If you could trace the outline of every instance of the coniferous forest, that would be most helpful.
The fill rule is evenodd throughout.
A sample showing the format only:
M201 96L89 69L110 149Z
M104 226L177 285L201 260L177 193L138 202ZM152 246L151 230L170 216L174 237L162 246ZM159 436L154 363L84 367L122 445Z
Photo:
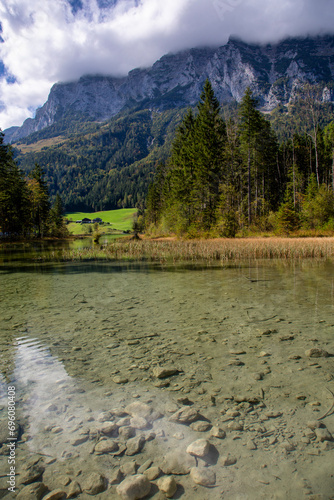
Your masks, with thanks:
M205 235L233 237L240 231L274 232L280 234L287 234L298 229L307 230L321 229L330 233L334 228L334 121L322 128L323 107L318 96L320 89L309 85L304 86L295 123L295 132L290 134L290 138L279 141L271 123L257 108L257 102L248 88L234 114L224 117L211 85L207 79L195 113L190 109L178 129L168 161L159 165L154 181L149 188L145 218L146 229L152 234L162 234L173 233L191 236ZM279 121L280 110L276 110L275 120Z
M47 184L45 179L43 170L37 163L27 178L24 174L18 167L13 157L13 153L11 147L4 144L3 139L4 135L0 132L0 232L2 237L39 237L54 236L59 237L66 236L67 232L62 215L63 211L61 199L59 193L56 197L55 204L51 207L50 203Z

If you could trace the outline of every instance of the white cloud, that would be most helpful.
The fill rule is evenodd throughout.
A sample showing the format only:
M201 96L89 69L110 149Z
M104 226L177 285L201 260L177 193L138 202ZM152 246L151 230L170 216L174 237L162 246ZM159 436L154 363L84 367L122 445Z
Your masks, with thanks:
M0 58L4 63L9 74L15 76L17 83L11 84L4 79L0 80L0 98L5 108L0 113L0 127L4 129L12 125L20 125L25 118L32 115L31 110L43 104L53 83L76 79L86 73L123 74L136 67L150 65L165 53L195 46L224 44L232 33L247 40L263 42L274 41L289 35L294 36L327 32L332 32L333 5L332 0L282 0L275 2L264 0L152 0L121 0L107 8L100 9L96 0L82 0L83 7L74 15L67 0L2 0L0 4L0 16L3 32L4 43L0 44Z

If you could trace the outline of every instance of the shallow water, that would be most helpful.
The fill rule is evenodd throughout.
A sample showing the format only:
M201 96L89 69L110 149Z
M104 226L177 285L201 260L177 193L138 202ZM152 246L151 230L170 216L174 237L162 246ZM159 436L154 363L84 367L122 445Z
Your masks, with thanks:
M139 467L149 458L163 470L163 458L170 452L183 453L191 442L201 438L208 439L218 453L213 463L199 459L198 465L208 465L216 474L216 488L206 488L195 484L188 475L174 475L179 486L175 498L193 499L280 498L309 498L311 494L333 499L334 490L332 442L310 434L307 422L321 417L331 405L330 391L334 391L333 358L308 358L304 351L317 346L333 354L334 310L334 264L329 262L271 262L243 263L230 268L182 267L165 268L143 264L92 263L88 264L28 264L22 256L17 261L3 260L0 271L1 300L0 304L1 332L0 382L1 432L0 469L5 476L9 466L6 454L7 388L15 385L17 419L20 424L19 440L16 444L16 492L22 489L21 481L31 460L42 459L45 469L43 480L50 490L60 488L67 491L65 477L82 485L87 474L93 470L109 479L108 490L98 494L96 498L118 498L111 477L116 469L134 459ZM93 450L101 435L101 412L124 408L133 401L143 402L161 413L161 417L136 433L145 435L146 442L142 451L133 455L105 453L99 455ZM170 422L169 418L184 402L186 397L201 414L201 419L226 430L226 438L222 440L188 425ZM177 375L162 380L155 378L152 369L159 366L178 368ZM334 433L334 416L330 414L322 420L329 432ZM229 454L238 460L227 468L220 459ZM238 396L247 394L260 401L254 403L238 401ZM0 496L12 497L2 477ZM162 498L156 487L152 486L151 498ZM114 422L121 418L122 412L114 413L109 420ZM243 429L233 429L229 424L241 421ZM78 498L92 498L84 492ZM230 417L232 411L240 413L235 417Z

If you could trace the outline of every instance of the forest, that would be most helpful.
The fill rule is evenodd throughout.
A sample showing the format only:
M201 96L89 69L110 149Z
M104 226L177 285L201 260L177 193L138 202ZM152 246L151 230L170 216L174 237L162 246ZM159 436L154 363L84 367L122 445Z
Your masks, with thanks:
M177 130L168 161L162 163L158 166L154 181L149 187L146 213L139 221L151 235L174 233L191 237L201 236L214 236L233 237L239 233L245 235L254 232L285 234L300 230L307 231L321 230L330 233L334 231L334 121L323 125L327 110L321 102L321 87L305 84L286 122L287 114L279 107L269 119L257 109L257 101L248 87L236 111L225 117L210 83L207 79L195 112L189 109ZM280 130L280 142L273 125Z
M40 238L49 236L58 237L62 237L67 235L67 230L63 218L63 211L62 202L59 193L56 197L54 205L52 207L49 198L48 188L43 170L37 163L27 177L18 167L14 159L12 148L8 145L4 144L4 135L0 132L0 236L3 238L29 238L36 237Z

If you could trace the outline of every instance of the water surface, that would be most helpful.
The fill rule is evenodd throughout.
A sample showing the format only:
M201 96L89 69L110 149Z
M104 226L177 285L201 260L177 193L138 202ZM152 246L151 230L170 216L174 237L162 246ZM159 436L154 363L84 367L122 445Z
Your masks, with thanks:
M57 263L39 264L26 262L24 251L16 251L14 259L3 258L0 269L1 367L1 440L5 442L7 386L16 386L17 414L20 425L20 439L17 445L17 489L29 460L42 459L46 469L42 479L49 489L64 488L64 476L81 483L92 469L109 479L109 488L97 498L118 498L111 477L116 469L134 459L138 467L149 459L161 467L164 456L172 451L185 452L188 444L200 438L207 438L215 446L218 456L214 463L205 463L217 473L217 487L208 489L194 484L188 475L175 476L179 485L177 496L187 499L286 498L306 498L312 493L330 499L334 489L332 470L333 454L331 442L319 440L307 426L307 422L322 416L331 405L330 390L334 390L332 357L309 359L304 352L316 345L333 354L334 265L330 262L259 262L241 263L231 267L207 268L163 267L146 264L96 263ZM101 412L124 408L133 401L143 402L161 413L161 417L146 428L137 430L137 435L144 434L147 441L142 451L135 455L95 454L94 447L101 437ZM190 404L200 412L201 419L227 431L225 440L210 436L210 428L202 433L193 425L170 424L169 416L184 404ZM161 380L154 377L153 368L157 366L178 368L178 375ZM231 467L222 466L221 458L230 454L238 461ZM322 421L334 435L334 416L330 415ZM3 454L0 458L1 471L8 470L7 458ZM109 418L113 423L122 418L122 412L116 411ZM257 402L240 401L240 395L251 395ZM242 423L243 429L235 430L229 425L234 421ZM151 498L161 498L153 485ZM2 497L8 492L2 483ZM92 498L82 492L79 498ZM231 410L240 414L230 418ZM124 444L117 434L113 438Z

